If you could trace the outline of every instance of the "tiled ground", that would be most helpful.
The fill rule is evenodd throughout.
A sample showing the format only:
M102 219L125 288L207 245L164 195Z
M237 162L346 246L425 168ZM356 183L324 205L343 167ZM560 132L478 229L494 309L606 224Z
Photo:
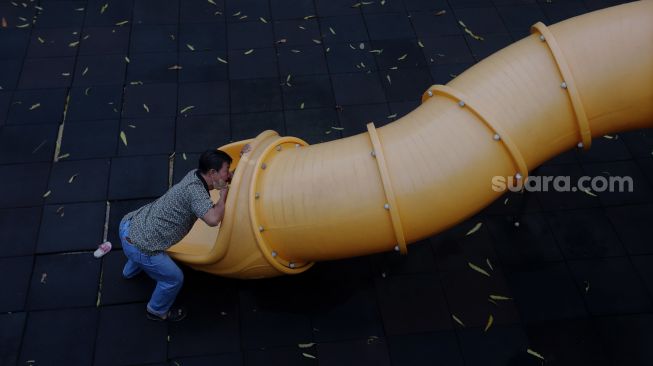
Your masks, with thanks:
M321 264L302 276L246 282L223 279L186 269L186 284L179 300L191 310L187 321L168 325L146 321L143 307L154 284L147 277L124 282L119 275L124 259L117 238L117 224L122 215L162 194L168 186L169 158L175 152L173 182L192 166L200 151L271 129L316 143L359 133L370 119L383 126L415 108L422 90L434 83L444 83L479 60L527 34L529 25L540 20L550 23L613 4L611 0L392 0L361 2L346 0L129 0L38 1L0 0L0 315L0 365L435 365L542 365L530 349L544 357L548 365L650 365L653 359L653 251L650 219L653 213L653 132L636 131L598 140L590 153L568 152L539 168L537 175L629 175L635 178L635 192L628 194L543 193L513 194L451 230L411 247L406 258L390 253ZM93 260L90 250L106 236L119 248L101 260ZM485 40L480 42L465 34L458 20ZM468 268L469 261L487 270L490 278ZM464 235L479 222L484 224L472 235ZM494 323L485 331L490 315Z

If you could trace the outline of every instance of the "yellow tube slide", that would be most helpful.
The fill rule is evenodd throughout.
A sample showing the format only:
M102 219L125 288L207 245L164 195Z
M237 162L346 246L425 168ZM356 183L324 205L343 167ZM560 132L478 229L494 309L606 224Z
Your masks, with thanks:
M173 257L197 269L224 276L240 278L258 278L301 273L316 262L394 250L405 252L407 245L438 233L475 214L503 194L492 189L492 177L499 176L524 181L530 169L575 146L588 149L593 136L653 126L653 0L625 4L587 14L547 27L540 23L533 26L531 35L498 52L472 67L445 86L435 85L425 92L421 106L396 122L378 129L369 123L367 133L335 141L309 146L300 139L280 136L267 130L254 139L220 147L234 157L237 168L227 200L225 219L219 228L210 228L199 220L186 238L169 250ZM251 143L253 150L239 160L238 152L244 143Z

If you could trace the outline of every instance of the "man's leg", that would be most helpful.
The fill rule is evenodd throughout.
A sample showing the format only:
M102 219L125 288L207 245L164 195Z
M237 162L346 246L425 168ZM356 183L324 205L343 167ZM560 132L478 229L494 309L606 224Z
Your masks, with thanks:
M147 307L148 312L163 318L167 317L168 313L174 302L182 286L184 277L181 270L167 254L163 253L153 256L143 256L142 268L150 277L157 281L157 284Z
M126 238L129 232L129 221L122 220L120 224L119 229L119 236L122 244L123 252L128 259L123 269L122 274L123 278L128 279L132 278L141 272L143 270L139 264L141 258L141 253L128 242L127 242Z

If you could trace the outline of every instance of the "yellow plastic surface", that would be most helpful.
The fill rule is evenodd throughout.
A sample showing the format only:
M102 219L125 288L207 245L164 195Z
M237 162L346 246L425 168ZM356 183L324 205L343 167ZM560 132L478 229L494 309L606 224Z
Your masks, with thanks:
M533 34L511 45L480 62L444 86L434 86L425 92L422 105L396 122L362 134L326 143L308 146L302 140L279 136L273 131L265 131L250 142L253 151L233 163L237 167L226 204L226 214L219 230L198 222L186 238L169 250L173 257L203 271L236 278L258 278L301 273L315 262L370 254L404 248L402 241L409 244L434 235L474 215L502 195L492 189L491 180L495 175L525 180L529 170L573 147L590 148L591 137L653 126L653 0L625 4L576 17L549 27L539 23L532 28ZM244 141L220 148L236 158Z

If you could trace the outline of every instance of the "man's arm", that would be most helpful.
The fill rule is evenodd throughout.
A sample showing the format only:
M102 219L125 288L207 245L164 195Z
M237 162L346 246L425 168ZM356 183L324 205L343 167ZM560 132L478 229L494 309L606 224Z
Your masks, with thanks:
M220 224L224 217L226 197L227 197L228 188L224 188L220 190L220 196L218 200L208 211L201 219L209 226L214 227Z

